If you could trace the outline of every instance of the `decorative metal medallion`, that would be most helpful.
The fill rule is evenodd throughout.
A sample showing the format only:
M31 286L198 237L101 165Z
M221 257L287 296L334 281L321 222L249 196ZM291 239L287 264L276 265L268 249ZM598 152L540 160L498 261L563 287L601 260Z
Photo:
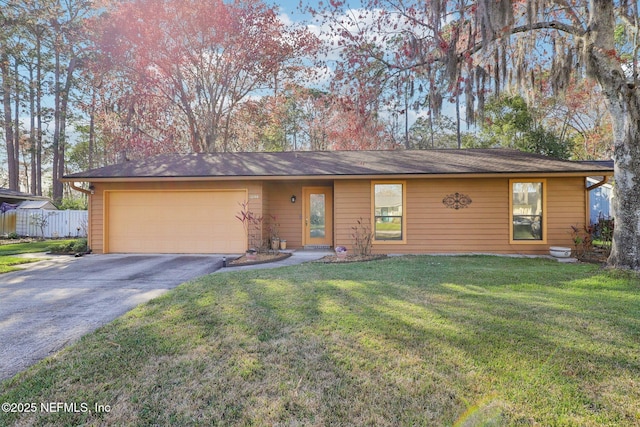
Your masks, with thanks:
M442 202L447 208L451 208L456 210L468 207L472 202L471 198L467 195L455 192L457 193L450 194L445 197Z

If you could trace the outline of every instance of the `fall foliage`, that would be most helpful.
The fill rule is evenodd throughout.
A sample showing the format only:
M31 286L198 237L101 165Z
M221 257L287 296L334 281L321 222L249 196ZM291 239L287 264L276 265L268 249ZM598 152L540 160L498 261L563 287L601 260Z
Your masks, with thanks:
M436 146L433 127L442 113L453 118L458 147L463 145L463 128L472 133L482 121L489 96L517 92L533 107L543 136L551 134L578 147L572 155L590 159L612 156L616 164L617 229L611 264L640 269L638 185L634 177L640 165L640 97L638 89L638 4L626 1L494 0L363 0L358 7L343 1L318 2L302 9L314 19L312 27L284 20L278 8L256 0L155 1L149 0L79 2L4 0L0 12L0 86L2 90L1 125L6 169L4 185L42 193L42 171L50 168L53 198L59 202L65 191L58 179L65 173L72 140L87 139L89 163L114 161L123 149L131 158L166 152L205 152L239 150L346 149ZM430 140L410 135L412 131L430 131ZM326 80L310 78L321 69Z
M99 27L96 49L100 53L93 65L97 69L106 69L119 85L110 91L116 100L114 108L123 131L119 138L144 154L165 150L204 152L229 151L232 144L229 124L242 103L271 87L276 94L281 83L301 77L306 72L303 59L317 49L317 40L303 28L287 28L278 18L274 10L256 0L228 3L218 0L173 2L166 1L137 0L118 4L117 8L96 22Z

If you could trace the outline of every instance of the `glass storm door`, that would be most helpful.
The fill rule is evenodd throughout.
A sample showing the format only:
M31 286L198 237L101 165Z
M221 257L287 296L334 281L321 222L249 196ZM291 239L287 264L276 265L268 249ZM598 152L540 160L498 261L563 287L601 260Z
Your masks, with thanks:
M331 187L303 187L303 245L310 245L333 246L333 196Z

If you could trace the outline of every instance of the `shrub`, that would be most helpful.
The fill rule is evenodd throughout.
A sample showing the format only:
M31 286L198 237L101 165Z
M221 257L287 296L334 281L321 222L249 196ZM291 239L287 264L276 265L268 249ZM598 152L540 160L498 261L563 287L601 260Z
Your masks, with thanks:
M83 197L79 198L63 198L59 205L57 207L61 210L88 210L87 200Z
M72 252L77 253L86 253L88 249L88 243L86 238L82 238L75 241L72 246Z
M356 226L351 227L353 231L352 236L354 243L354 254L361 256L370 256L372 249L373 234L370 227L361 217L357 222Z
M264 243L262 236L262 227L263 217L255 215L249 208L249 202L239 203L241 210L236 216L236 217L243 225L248 237L249 249L258 252L263 252L266 245Z
M69 254L86 253L88 249L87 240L85 237L80 239L74 240L54 243L48 248L49 252L56 254Z
M602 246L605 252L605 255L609 255L611 251L611 245L613 238L613 234L615 226L615 222L613 218L606 217L600 213L599 217L597 222L593 224L593 237L601 240L603 245Z
M584 259L593 252L593 240L594 226L571 226L571 234L574 245L574 249L575 255L578 259Z

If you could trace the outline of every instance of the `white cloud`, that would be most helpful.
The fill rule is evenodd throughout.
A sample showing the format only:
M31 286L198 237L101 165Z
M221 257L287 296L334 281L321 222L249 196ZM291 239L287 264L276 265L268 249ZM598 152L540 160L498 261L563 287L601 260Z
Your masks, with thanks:
M280 13L278 16L278 20L284 24L286 26L293 26L295 23L287 13Z

